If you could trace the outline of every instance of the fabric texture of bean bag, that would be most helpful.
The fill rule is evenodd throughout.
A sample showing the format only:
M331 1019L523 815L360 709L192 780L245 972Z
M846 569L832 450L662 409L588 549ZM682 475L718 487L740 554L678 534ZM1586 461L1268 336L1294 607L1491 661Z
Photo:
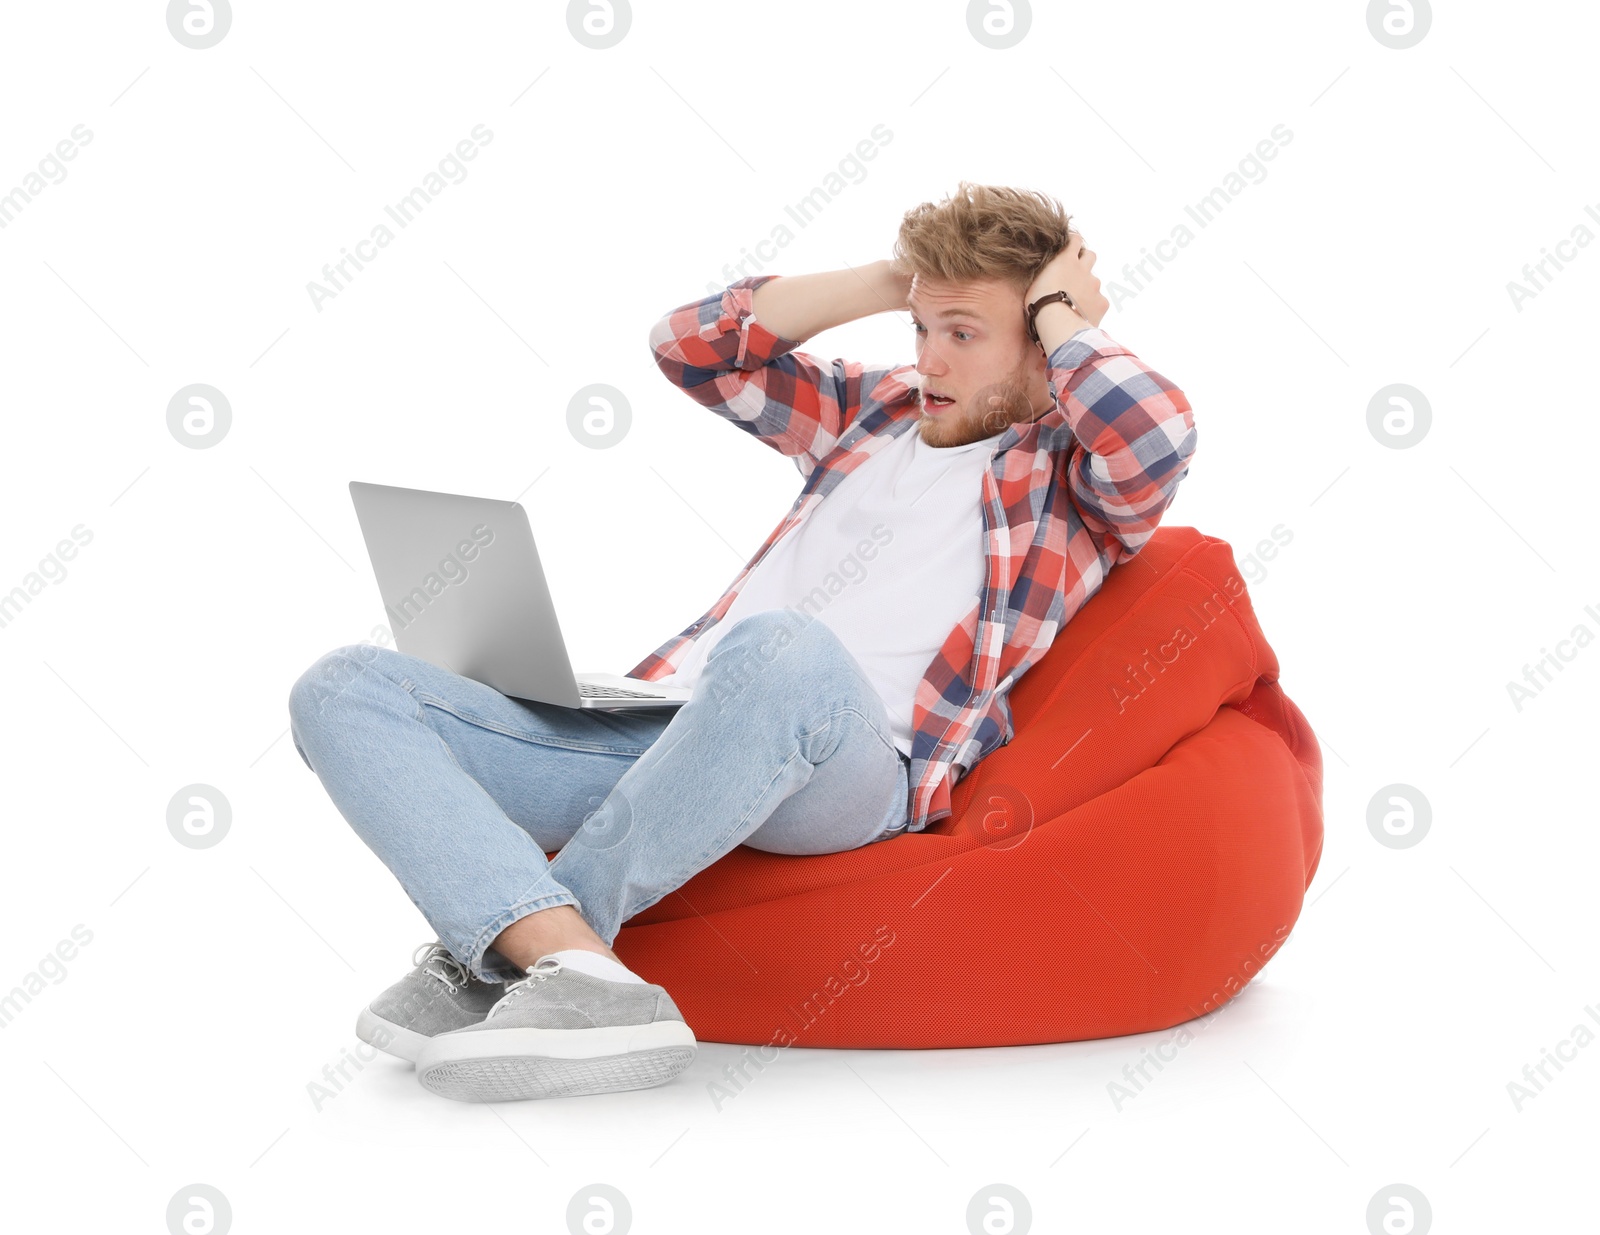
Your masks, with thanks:
M1295 922L1322 852L1322 756L1306 719L1278 686L1278 662L1259 625L1228 543L1180 526L1160 528L1137 556L1120 563L1010 694L1014 735L955 785L952 815L927 829L838 854L779 856L740 846L624 925L612 947L628 966L669 990L699 1040L759 1045L867 1048L975 1047L1083 1040L1165 1029L1212 1011L1236 995L1284 941Z

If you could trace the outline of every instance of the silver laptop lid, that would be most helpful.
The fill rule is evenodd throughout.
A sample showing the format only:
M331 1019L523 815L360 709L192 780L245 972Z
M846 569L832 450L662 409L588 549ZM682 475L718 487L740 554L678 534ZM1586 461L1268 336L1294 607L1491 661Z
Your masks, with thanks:
M580 705L580 694L524 507L515 502L352 481L349 487L398 650L486 684L509 696L572 707Z

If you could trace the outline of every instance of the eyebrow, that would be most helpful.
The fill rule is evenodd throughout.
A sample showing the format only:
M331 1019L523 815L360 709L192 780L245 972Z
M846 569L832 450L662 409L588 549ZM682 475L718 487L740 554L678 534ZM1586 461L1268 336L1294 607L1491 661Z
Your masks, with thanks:
M957 317L965 317L980 318L981 314L976 308L968 306L958 306L940 310L932 316L936 318L947 319ZM914 306L907 304L913 314L919 317L923 317Z

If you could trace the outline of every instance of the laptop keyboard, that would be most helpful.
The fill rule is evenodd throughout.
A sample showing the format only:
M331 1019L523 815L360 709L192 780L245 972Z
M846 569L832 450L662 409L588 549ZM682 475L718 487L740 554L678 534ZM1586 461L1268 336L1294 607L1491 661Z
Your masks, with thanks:
M637 691L591 683L579 682L580 695L586 697L658 699L664 697L657 693Z

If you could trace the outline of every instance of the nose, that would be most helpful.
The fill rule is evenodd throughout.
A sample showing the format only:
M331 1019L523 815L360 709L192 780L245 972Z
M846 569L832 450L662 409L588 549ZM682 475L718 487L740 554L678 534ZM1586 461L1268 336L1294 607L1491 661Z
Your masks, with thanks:
M945 371L946 367L938 355L936 349L929 345L925 339L919 338L917 345L917 357L914 369L920 374L936 376Z

